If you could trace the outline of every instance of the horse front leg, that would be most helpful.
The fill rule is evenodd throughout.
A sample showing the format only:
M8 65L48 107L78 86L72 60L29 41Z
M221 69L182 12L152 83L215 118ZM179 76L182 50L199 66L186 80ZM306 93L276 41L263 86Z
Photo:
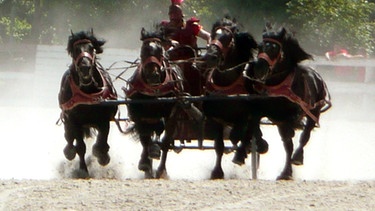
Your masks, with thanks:
M96 129L98 129L98 133L96 141L92 148L93 154L98 159L98 163L103 166L107 165L110 161L110 157L108 152L110 147L109 148L108 141L109 130L110 128L109 121L105 121L107 122L102 122L102 124Z
M222 168L222 158L224 151L224 146L225 148L223 137L223 130L221 130L220 133L216 139L215 140L214 144L216 156L216 162L214 168L211 173L211 179L224 179L224 172Z
M82 172L84 174L79 174L79 176L77 177L84 178L88 178L89 176L88 169L85 161L86 145L84 142L83 133L82 131L76 138L76 145L75 147L80 160L79 163L79 168Z
M75 136L74 134L78 132L75 132L75 128L74 127L70 127L70 124L67 122L66 121L64 125L65 133L64 131L64 136L67 142L67 144L64 149L63 151L66 158L67 159L71 161L72 160L75 158L77 152L75 147L74 144Z
M292 137L293 139L295 133L294 128L287 124L282 124L284 125L278 125L278 129L282 139L286 155L286 158L284 168L280 175L277 178L277 180L291 180L293 179L292 174L292 169L291 158L293 151L293 144Z
M295 165L303 165L304 159L304 148L308 142L310 138L311 134L311 132L314 128L316 123L315 122L314 120L309 117L307 117L306 125L305 126L300 136L299 145L297 149L295 151L292 158L292 163Z
M231 137L230 135L231 141L232 143L236 143L239 139L240 143L238 147L237 148L237 144L235 145L236 149L232 162L236 164L241 166L241 165L245 164L245 160L247 157L247 152L251 144L250 141L252 132L247 128L246 122L242 124L234 125L231 131ZM246 135L250 134L250 136Z
M151 139L150 135L140 135L140 141L142 145L142 150L141 157L138 164L138 169L145 172L145 177L146 179L153 178L152 161L153 160L149 158L149 145L151 141Z
M166 134L163 138L161 147L162 153L160 163L157 170L156 174L156 178L161 178L168 179L168 176L166 168L166 164L168 152L170 147L171 141L173 141L172 138L168 137L168 134Z

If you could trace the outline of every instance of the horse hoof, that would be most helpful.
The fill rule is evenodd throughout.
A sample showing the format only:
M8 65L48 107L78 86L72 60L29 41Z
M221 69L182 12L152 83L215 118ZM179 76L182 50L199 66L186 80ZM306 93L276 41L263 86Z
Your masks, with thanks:
M268 152L269 146L267 142L263 139L257 143L257 152L260 154L264 154Z
M211 174L211 180L222 179L224 179L224 173L222 169L214 169Z
M166 170L159 171L159 169L156 173L156 174L155 178L160 179L169 179L169 177Z
M88 171L87 171L83 169L79 169L74 172L73 173L72 177L76 179L89 179L90 177Z
M154 178L151 171L145 171L145 172L144 176L145 174L145 179L154 179Z
M104 154L99 157L97 157L98 159L98 163L103 166L107 166L105 165L109 164L110 160L110 157L107 152L106 154Z
M303 157L303 154L301 153L295 153L292 158L292 164L297 165L303 165L303 159L304 161Z
M245 156L240 153L236 152L232 160L232 162L240 166L244 164L245 164L245 160L246 156Z
M281 175L277 177L277 180L293 180L293 177L289 175Z
M150 156L147 156L151 159L155 159L159 160L161 155L160 148L158 144L153 144L149 146L148 151L148 155Z
M184 149L181 147L174 147L173 150L173 151L178 154Z
M138 168L141 171L147 172L151 171L151 162L147 159L142 159L139 161Z
M110 161L110 157L108 153L109 152L103 152L103 150L101 150L97 147L94 146L93 149L93 155L98 159L98 163L103 166L107 165Z
M73 160L75 158L76 154L76 150L74 146L70 147L71 146L66 146L64 149L64 154L66 158L66 159L71 160Z
M294 160L293 158L292 163L293 164L299 166L299 165L303 165L303 161L299 160Z

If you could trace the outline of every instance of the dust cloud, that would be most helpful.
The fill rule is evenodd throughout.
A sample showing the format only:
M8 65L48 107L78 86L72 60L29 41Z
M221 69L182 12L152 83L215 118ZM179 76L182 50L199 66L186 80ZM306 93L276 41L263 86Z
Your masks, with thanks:
M10 70L0 71L0 86L4 91L0 93L0 123L1 133L0 164L1 168L0 179L40 179L71 178L78 165L78 157L73 161L66 161L62 151L65 145L63 126L55 124L59 117L60 112L57 102L57 95L61 77L70 62L64 46L38 46L34 68L18 69L16 65ZM375 134L373 130L375 123L375 115L372 110L375 103L375 84L356 81L341 81L329 76L322 68L321 73L325 77L332 96L333 108L321 115L321 127L314 129L311 139L305 150L305 166L294 167L294 177L298 180L370 180L375 179L374 156L375 148ZM143 174L137 168L141 147L139 142L131 135L124 135L119 132L113 123L109 138L111 161L110 165L101 167L91 155L92 140L88 142L88 149L87 158L92 178L134 179L143 179ZM195 180L208 179L215 162L215 154L213 150L184 150L178 154L170 152L168 157L167 168L170 179L178 179ZM269 152L261 157L257 178L267 180L274 180L281 171L284 163L285 155L282 143L275 127L271 126L262 126L263 133L270 146ZM247 159L247 164L241 167L234 165L231 161L233 154L226 154L223 163L226 179L251 179L251 160ZM106 48L100 59L104 67L109 67L113 62L123 60L134 60L140 54L137 50ZM123 81L115 81L116 89L120 92ZM122 107L122 115L126 115L126 108ZM116 76L121 69L110 73ZM295 139L295 145L298 145L298 132ZM131 70L124 75L125 78L131 75ZM154 169L159 164L155 160Z
M56 101L61 77L71 61L66 52L66 44L53 46L38 46L29 52L30 56L21 55L13 56L11 60L1 59L0 72L0 110L1 145L0 150L0 179L42 179L71 178L78 165L78 157L73 161L67 161L62 152L65 145L63 126L55 124L61 114ZM321 116L321 127L314 130L310 141L305 150L305 162L303 166L294 167L294 176L296 180L375 180L375 131L375 115L374 111L375 99L375 83L371 82L341 79L332 73L332 69L316 68L327 82L332 97L333 107ZM139 12L111 16L99 23L88 24L86 28L72 28L68 25L60 25L55 32L64 36L60 43L66 42L71 30L75 31L93 28L96 35L107 40L103 53L99 58L104 67L108 67L115 62L124 60L133 61L138 57L140 43L139 38L141 28L151 29L156 22L167 18L166 10L145 15ZM92 178L134 179L143 179L143 174L137 169L141 148L140 143L131 135L122 135L112 123L109 139L111 163L104 167L100 166L91 155L92 140L88 142L87 158ZM215 162L215 151L184 150L178 154L170 151L167 163L167 169L171 179L197 180L208 179ZM274 180L282 170L285 157L284 149L276 128L272 126L262 126L263 133L270 146L269 152L261 157L258 179ZM233 154L224 155L223 163L226 179L251 179L251 162L248 158L246 165L240 167L231 162ZM120 63L116 65L121 69L109 72L115 77L127 63ZM124 81L118 80L114 83L120 95ZM67 17L59 17L56 10L56 23ZM129 70L123 77L129 77L133 70ZM295 144L297 146L299 133L296 133ZM126 108L122 107L122 115L126 115ZM371 74L374 70L368 70L365 74ZM205 24L205 29L210 29L210 25ZM155 160L154 169L159 164Z

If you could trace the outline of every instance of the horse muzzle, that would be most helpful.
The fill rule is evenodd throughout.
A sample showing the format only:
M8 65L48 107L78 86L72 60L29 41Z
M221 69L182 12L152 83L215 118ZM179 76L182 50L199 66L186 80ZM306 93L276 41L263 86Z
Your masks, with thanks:
M253 70L253 75L254 79L265 82L269 76L270 75L272 70L271 69L269 64L268 61L265 60L261 58L259 58L257 62L255 62L252 68Z

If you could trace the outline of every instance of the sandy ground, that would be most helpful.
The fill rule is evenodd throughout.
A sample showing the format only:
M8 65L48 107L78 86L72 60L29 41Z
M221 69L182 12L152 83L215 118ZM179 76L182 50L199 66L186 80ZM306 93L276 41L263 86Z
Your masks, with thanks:
M69 179L65 180L8 180L0 181L0 210L375 210L375 182L336 182L314 181L276 181L254 180L220 180L216 181L158 180L78 180Z

